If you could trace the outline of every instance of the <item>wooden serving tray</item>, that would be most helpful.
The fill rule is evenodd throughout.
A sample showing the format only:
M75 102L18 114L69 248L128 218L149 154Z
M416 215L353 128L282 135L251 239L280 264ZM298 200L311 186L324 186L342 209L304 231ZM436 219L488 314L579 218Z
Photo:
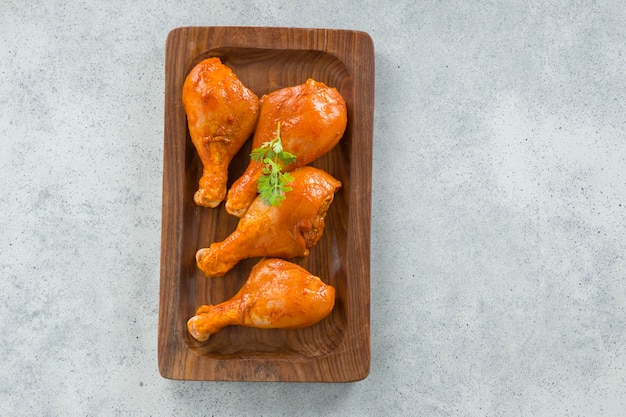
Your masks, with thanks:
M370 364L370 262L371 173L374 99L374 53L371 38L364 32L343 30L247 27L182 27L171 31L166 42L164 155L160 295L158 335L158 363L161 376L173 379L243 381L308 381L343 382L360 380L368 375ZM331 314L315 326L296 330L266 330L235 326L225 328L203 343L198 343L187 333L186 322L201 304L215 304L231 298L246 280L252 267L259 259L244 260L222 278L206 278L196 266L195 254L198 249L224 239L235 229L239 219L228 214L222 205L214 209L199 207L192 201L203 168L188 133L186 117L181 102L181 90L185 77L195 64L209 56L219 56L258 97L273 90L304 83L309 77L338 89L347 102L348 122L344 137L331 152L311 164L328 172L344 184L337 193L327 215L324 235L306 258L291 259L336 288L336 304ZM229 187L248 165L251 145L249 140L230 166Z

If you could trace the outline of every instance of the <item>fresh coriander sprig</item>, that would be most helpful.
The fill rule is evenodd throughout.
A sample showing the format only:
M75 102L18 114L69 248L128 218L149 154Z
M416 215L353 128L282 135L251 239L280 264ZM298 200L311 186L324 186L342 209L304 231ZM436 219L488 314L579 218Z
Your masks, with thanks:
M252 160L262 162L264 165L262 172L262 176L257 180L257 187L261 200L268 205L275 206L279 205L285 198L285 193L293 190L287 184L293 180L293 176L287 172L282 172L284 166L294 163L296 160L296 155L289 153L283 149L280 133L280 122L278 122L275 138L262 144L261 147L254 149L250 155Z

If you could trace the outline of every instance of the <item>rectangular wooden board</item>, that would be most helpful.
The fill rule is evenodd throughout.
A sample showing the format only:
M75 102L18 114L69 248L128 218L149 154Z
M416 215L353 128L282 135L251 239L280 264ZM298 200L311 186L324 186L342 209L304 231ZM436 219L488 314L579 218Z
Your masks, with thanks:
M374 50L371 38L364 32L347 30L256 27L181 27L171 31L166 41L163 189L160 294L158 334L158 368L164 378L186 380L348 382L366 378L370 367L370 265L371 175L374 107ZM223 204L214 209L196 206L192 199L203 168L189 136L181 98L182 85L187 74L197 62L212 56L220 57L234 72L244 84L259 96L280 88L303 84L309 77L338 89L347 103L348 123L343 137L333 150L311 164L328 172L343 183L327 214L324 235L306 258L291 259L336 288L336 302L332 313L318 324L299 330L259 329L237 326L224 328L204 343L197 343L187 332L186 323L200 305L220 303L233 296L245 281L252 267L259 259L244 260L222 278L206 278L194 263L196 251L228 236L236 227L238 219L225 211ZM250 145L250 140L233 160L229 171L229 185L239 177L249 162Z

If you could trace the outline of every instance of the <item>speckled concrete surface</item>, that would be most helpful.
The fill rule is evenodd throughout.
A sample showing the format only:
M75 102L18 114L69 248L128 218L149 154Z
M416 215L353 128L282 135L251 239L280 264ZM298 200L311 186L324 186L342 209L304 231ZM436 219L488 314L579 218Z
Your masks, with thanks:
M40 2L4 1L0 21L0 238L0 415L173 416L413 415L426 416L624 416L626 411L626 12L622 2L514 1L477 2L349 1L296 3L284 1L237 2ZM366 380L351 384L219 383L176 382L160 378L156 367L163 123L164 43L169 29L189 25L238 25L324 27L365 30L372 36L376 51L376 107L373 184L371 373Z

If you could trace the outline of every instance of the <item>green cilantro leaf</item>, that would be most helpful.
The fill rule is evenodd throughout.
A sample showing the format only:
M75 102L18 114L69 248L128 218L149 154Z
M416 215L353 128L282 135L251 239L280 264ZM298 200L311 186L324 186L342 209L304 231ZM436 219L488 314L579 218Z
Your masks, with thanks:
M253 149L250 155L252 160L263 163L262 175L257 182L257 189L261 199L264 203L270 206L278 206L285 198L285 193L293 189L287 185L293 180L293 176L287 172L282 172L284 166L295 163L297 156L284 150L280 136L280 122L278 122L275 138L262 144L259 148Z

